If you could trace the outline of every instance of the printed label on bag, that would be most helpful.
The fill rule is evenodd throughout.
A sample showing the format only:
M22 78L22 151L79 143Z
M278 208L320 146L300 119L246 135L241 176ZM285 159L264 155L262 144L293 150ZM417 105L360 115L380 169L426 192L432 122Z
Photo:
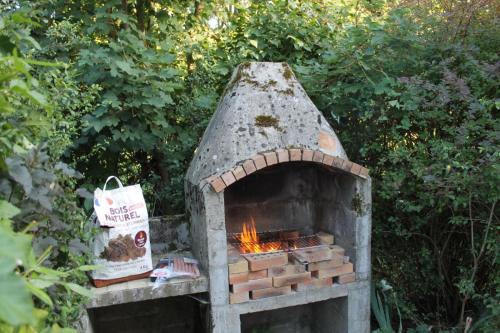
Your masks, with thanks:
M99 232L94 238L93 244L94 264L101 266L101 269L92 272L92 278L101 280L114 279L143 273L152 270L152 264L149 234L148 213L140 185L134 185L105 191L98 189L94 192L94 207L99 227Z
M145 246L147 238L147 233L146 235L145 231L141 230L135 236L135 244L136 246L141 248Z

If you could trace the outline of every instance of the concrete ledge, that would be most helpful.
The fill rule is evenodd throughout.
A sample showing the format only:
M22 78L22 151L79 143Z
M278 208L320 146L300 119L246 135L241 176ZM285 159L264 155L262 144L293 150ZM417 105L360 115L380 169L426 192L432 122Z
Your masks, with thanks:
M173 279L157 288L153 290L154 283L147 279L142 279L108 286L101 288L91 288L92 296L90 302L86 305L87 309L133 302L162 298L185 295L208 292L208 278L202 273L200 277L196 279L186 278L179 278ZM153 266L157 263L159 258L165 256L159 256L153 255ZM177 254L180 255L193 257L190 253Z
M340 297L344 297L348 295L348 286L351 285L358 284L356 282L346 285L335 284L331 287L320 288L313 290L309 290L285 295L253 300L243 303L229 305L232 311L234 311L239 314L251 313L256 312L272 310L280 308L306 304Z

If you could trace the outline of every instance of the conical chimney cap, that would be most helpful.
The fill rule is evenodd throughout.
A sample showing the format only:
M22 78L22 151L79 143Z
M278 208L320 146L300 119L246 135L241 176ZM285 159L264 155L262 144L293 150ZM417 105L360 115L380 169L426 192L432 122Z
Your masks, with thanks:
M224 92L217 109L206 130L192 160L186 176L187 180L194 185L199 185L202 180L213 175L220 175L258 154L281 149L297 148L318 151L347 160L347 156L336 134L321 113L312 102L290 68L286 63L261 62L241 63L234 71L231 79Z

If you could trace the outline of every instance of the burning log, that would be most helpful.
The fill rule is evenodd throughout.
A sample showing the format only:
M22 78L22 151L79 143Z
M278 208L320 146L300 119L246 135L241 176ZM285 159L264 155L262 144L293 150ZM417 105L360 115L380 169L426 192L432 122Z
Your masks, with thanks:
M261 242L257 233L255 225L255 220L251 218L251 225L243 224L243 230L241 234L236 237L240 244L240 253L260 253L276 251L280 250L282 247L281 241L265 242Z

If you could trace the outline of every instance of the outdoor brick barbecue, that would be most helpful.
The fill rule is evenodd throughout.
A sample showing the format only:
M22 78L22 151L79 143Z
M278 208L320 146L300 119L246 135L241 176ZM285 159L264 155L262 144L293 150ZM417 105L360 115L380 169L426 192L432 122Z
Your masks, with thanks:
M273 332L343 332L356 333L369 331L371 202L371 183L367 169L349 160L336 134L309 98L287 64L279 63L245 63L236 69L190 165L186 178L186 199L190 217L193 253L208 273L212 332L248 332L253 329L266 328Z

